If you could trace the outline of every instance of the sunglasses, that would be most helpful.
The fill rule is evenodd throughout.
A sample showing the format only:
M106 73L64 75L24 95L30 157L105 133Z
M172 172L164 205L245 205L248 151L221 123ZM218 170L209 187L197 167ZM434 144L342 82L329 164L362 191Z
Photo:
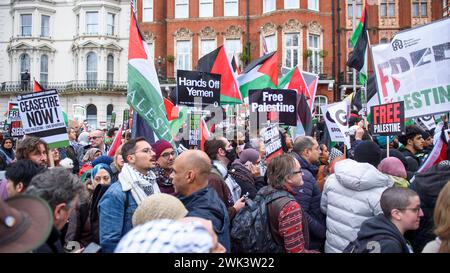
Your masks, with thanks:
M94 136L92 137L87 138L90 140L95 140L99 138L101 138L101 136Z

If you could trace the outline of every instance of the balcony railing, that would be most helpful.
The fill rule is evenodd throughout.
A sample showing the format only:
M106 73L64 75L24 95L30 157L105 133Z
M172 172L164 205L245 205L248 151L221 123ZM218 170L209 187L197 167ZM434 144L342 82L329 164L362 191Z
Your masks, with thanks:
M46 89L56 89L59 93L80 92L116 92L118 93L127 91L127 82L107 81L96 81L92 80L90 81L79 81L57 82L46 82L48 83L40 82L41 86ZM0 94L19 93L24 93L31 92L33 87L33 82L23 82L20 81L16 82L0 82Z

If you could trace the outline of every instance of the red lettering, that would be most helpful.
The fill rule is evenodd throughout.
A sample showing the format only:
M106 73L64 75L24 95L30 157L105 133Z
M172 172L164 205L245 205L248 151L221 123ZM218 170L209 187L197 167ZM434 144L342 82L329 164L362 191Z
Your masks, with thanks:
M386 123L391 123L393 122L393 118L392 117L393 113L392 108L393 108L393 104L389 104L387 105L386 106Z
M375 106L374 108L373 106L373 124L378 124L379 122L379 106Z
M385 75L384 76L383 70L381 66L382 65L378 65L378 67L380 78L380 83L381 83L383 99L385 99L388 95L386 84L389 82L389 77Z
M384 106L380 106L380 122L381 124L386 123L386 107Z
M394 122L399 123L400 121L400 103L395 103L394 108Z

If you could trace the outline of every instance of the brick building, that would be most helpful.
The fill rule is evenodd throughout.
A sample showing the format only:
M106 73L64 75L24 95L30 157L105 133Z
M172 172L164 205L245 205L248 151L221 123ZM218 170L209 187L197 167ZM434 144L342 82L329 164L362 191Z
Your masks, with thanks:
M345 65L348 55L351 49L348 42L352 32L352 0L195 0L170 0L166 1L144 0L136 0L137 16L142 31L153 52L157 70L164 86L173 86L176 69L195 70L199 58L223 44L230 57L233 53L240 62L241 67L250 60L258 58L263 53L261 34L265 37L269 51L278 50L280 71L286 71L280 67L292 68L299 63L305 71L310 71L320 75L316 105L340 100L345 93L351 92L352 76ZM371 44L390 41L396 32L443 17L445 3L441 0L369 0L369 32ZM362 9L362 0L356 0L356 13L358 20Z

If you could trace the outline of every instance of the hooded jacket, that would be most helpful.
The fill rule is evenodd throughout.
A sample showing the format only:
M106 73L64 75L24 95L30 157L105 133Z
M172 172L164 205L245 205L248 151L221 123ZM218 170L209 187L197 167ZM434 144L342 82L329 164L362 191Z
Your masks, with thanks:
M315 178L318 172L318 167L309 163L303 158L296 153L293 153L301 166L303 171L303 176L302 176L304 184L300 189L295 197L297 202L300 204L308 223L309 229L309 249L319 250L323 248L326 234L326 229L325 216L321 210L321 195L322 193Z
M419 228L415 231L406 232L405 236L412 242L413 250L417 253L421 252L427 243L435 239L435 235L433 232L434 225L433 218L433 214L437 199L440 192L450 179L450 166L434 166L423 173L417 173L413 182L410 187L414 189L418 193L421 203L421 207L424 214L421 218Z
M211 220L215 231L218 237L218 241L226 248L229 253L230 249L230 222L227 209L225 205L219 197L214 189L210 187L206 187L188 196L179 198L189 212L187 216L196 217L200 217L209 220Z
M382 173L369 163L360 163L350 159L346 159L335 164L335 173L329 176L325 184L323 194L322 192L321 206L322 212L326 213L326 223L327 229L326 234L325 253L331 253L342 252L351 241L355 240L363 222L368 219L381 213L380 201L381 195L385 189L393 186L393 181L386 175Z
M387 218L382 213L365 221L362 225L355 242L353 242L346 248L344 252L351 252L354 245L356 249L352 252L363 253L411 253L406 240L395 225Z

